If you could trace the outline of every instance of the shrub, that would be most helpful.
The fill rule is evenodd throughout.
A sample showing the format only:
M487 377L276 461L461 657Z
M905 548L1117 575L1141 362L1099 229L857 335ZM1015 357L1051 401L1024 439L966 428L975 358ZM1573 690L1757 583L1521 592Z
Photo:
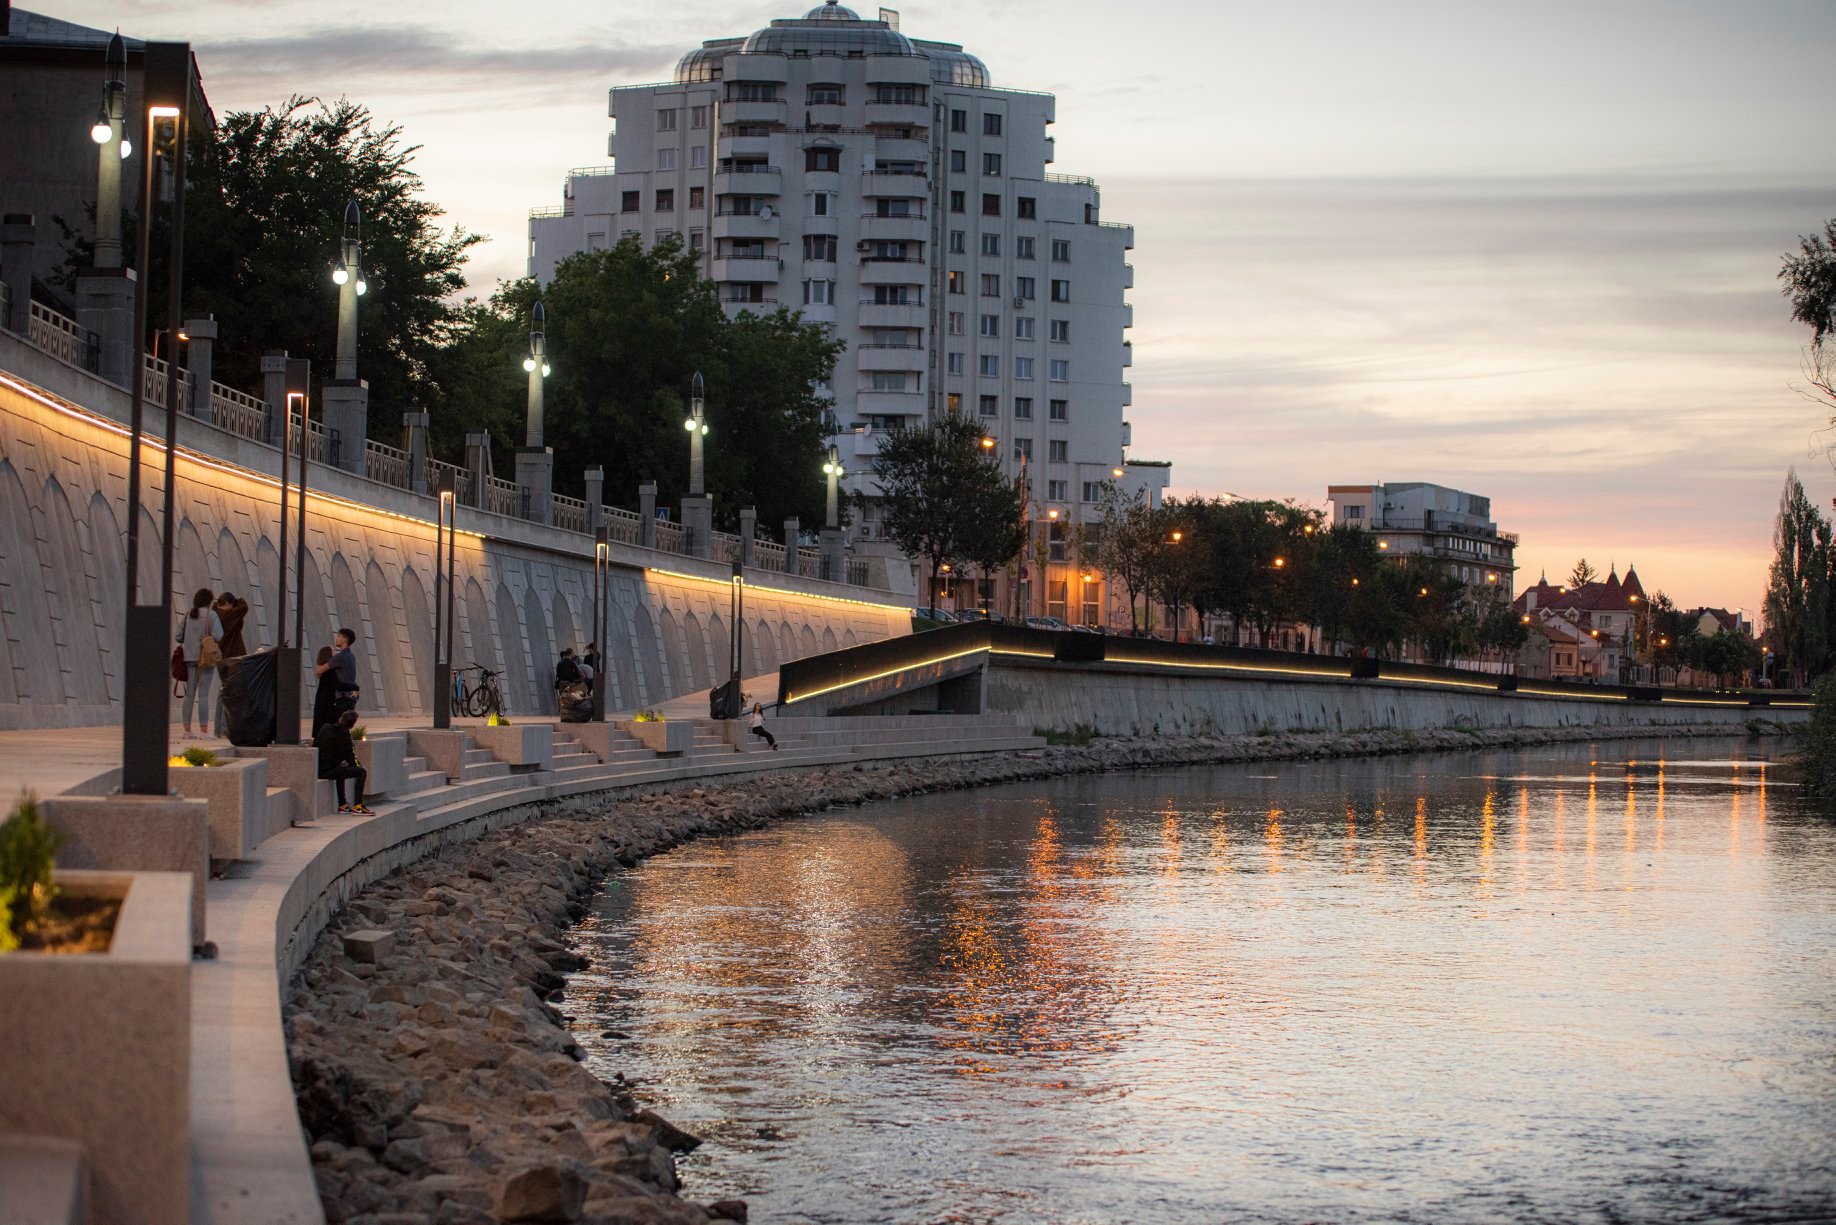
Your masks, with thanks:
M656 722L665 722L663 714L653 708L647 708L637 712L632 720L639 723Z
M200 746L192 746L184 750L182 757L189 766L198 767L210 767L218 764L218 757L214 751Z
M0 921L0 952L16 948L21 935L44 915L57 893L53 877L55 855L64 837L44 820L35 797L26 792L0 827Z
M1813 689L1811 717L1806 727L1803 749L1797 760L1802 770L1805 787L1808 793L1826 802L1836 797L1836 673L1826 674Z
M353 741L361 741L365 739L367 732L366 726L358 725L351 730L351 736Z

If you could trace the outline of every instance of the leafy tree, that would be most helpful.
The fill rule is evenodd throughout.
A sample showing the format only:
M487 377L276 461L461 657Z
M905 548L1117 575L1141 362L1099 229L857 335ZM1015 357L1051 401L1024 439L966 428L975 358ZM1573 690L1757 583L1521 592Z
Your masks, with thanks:
M1598 572L1584 557L1577 561L1572 569L1568 579L1568 586L1573 589L1582 587L1599 579Z
M358 373L370 383L372 436L394 440L402 411L427 406L434 398L436 353L452 339L463 313L451 299L464 288L463 263L481 236L438 228L444 210L421 195L422 181L410 166L419 147L400 144L401 127L376 123L368 109L345 98L328 104L296 96L277 107L227 113L214 131L198 128L189 170L186 210L185 276L187 312L212 312L223 322L224 340L212 363L219 381L247 387L257 384L260 352L278 348L311 360L316 377L332 378L336 346L337 297L330 274L339 249L347 203L355 199L362 215L362 268L368 291L361 300ZM153 284L163 284L163 272L155 268Z
M1758 643L1743 633L1722 628L1709 637L1693 637L1686 646L1686 661L1690 666L1713 674L1721 684L1739 683L1742 676L1761 666L1763 659Z
M1170 627L1177 641L1181 610L1192 601L1204 561L1194 530L1196 516L1191 508L1176 499L1167 499L1161 507L1149 512L1148 593L1168 610Z
M1807 496L1794 471L1789 472L1781 495L1774 533L1775 557L1770 568L1764 606L1768 637L1778 654L1781 667L1791 669L1799 686L1823 671L1827 661L1828 596L1831 553L1831 527Z
M1800 238L1799 254L1786 254L1778 276L1783 281L1782 292L1792 303L1792 318L1812 329L1812 340L1803 353L1802 370L1807 385L1799 391L1828 408L1836 408L1836 356L1825 343L1836 327L1836 218L1826 222L1822 233Z
M1110 582L1121 584L1128 598L1132 632L1139 628L1135 603L1148 589L1152 556L1153 519L1143 490L1131 496L1113 481L1104 481L1098 497L1098 523L1095 548L1096 560Z
M982 445L982 431L974 421L954 415L923 425L890 431L881 442L873 470L882 490L881 519L886 535L907 554L929 562L929 592L933 613L938 578L944 563L968 560L999 566L1012 558L994 559L983 520L993 517L1017 524L1021 513L1018 492Z

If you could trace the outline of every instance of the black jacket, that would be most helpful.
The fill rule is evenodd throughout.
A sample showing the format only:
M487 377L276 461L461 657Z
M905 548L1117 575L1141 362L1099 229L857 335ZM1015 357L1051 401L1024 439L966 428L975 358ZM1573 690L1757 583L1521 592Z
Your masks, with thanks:
M571 657L561 659L557 664L555 678L555 688L560 689L580 681L583 677L576 660Z
M353 741L349 732L338 723L333 722L325 725L317 732L314 743L319 753L319 767L321 771L344 764L357 764Z

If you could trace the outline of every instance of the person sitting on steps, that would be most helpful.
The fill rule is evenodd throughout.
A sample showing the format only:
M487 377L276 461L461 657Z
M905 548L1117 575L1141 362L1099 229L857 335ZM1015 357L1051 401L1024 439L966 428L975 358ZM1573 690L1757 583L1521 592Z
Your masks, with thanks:
M339 813L368 814L373 811L363 803L368 771L357 761L350 729L356 725L357 715L354 710L345 710L333 721L321 728L314 741L319 754L318 778L334 780ZM352 801L346 804L346 779L354 779L355 792Z
M749 718L750 734L761 737L767 741L772 750L776 751L779 747L774 735L765 727L761 704L754 702Z

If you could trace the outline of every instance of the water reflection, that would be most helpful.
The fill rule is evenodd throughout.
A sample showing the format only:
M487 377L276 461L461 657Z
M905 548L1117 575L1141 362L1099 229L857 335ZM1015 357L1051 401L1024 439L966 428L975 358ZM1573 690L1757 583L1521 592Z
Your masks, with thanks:
M1836 1215L1836 992L1829 960L1836 923L1836 826L1801 810L1756 749L1688 742L1618 754L1609 746L1083 778L879 805L680 849L615 881L584 931L596 964L572 989L583 1034L609 1028L632 1036L605 1051L603 1070L635 1073L643 1096L712 1140L685 1163L693 1197L749 1196L755 1221L1032 1221L1750 1219Z

